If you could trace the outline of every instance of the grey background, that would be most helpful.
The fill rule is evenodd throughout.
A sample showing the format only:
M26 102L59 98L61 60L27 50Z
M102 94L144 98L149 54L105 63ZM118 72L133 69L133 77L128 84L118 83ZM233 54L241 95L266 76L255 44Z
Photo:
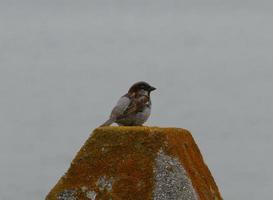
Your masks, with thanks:
M192 132L214 176L224 198L232 200L253 199L271 199L273 184L273 140L272 129L273 109L272 105L273 69L273 3L269 1L251 1L241 0L221 1L217 0L165 1L161 0L113 1L75 1L67 0L45 1L8 1L0 0L0 166L0 200L20 199L25 200L43 199L47 193L69 166L71 160L94 128L104 121L119 97L124 94L132 83L139 80L146 80L159 89L152 94L153 104L152 116L146 125L184 127Z

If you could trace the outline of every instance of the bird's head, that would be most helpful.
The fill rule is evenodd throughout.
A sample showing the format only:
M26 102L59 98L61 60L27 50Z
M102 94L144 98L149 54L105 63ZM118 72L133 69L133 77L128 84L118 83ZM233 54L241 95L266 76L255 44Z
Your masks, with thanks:
M155 90L156 88L150 85L147 82L141 81L139 82L138 82L132 85L129 90L128 93L147 93L149 95L151 91Z

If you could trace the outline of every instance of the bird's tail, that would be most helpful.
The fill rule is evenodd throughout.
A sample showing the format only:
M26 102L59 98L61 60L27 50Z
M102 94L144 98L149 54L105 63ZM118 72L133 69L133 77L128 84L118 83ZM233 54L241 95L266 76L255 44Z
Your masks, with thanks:
M111 119L109 119L101 125L99 126L101 127L106 126L110 126L114 121L114 120L110 118Z

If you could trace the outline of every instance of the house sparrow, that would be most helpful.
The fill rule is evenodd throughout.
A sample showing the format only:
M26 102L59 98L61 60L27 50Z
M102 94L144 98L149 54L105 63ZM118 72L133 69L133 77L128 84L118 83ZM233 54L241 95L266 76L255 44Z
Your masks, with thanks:
M114 107L108 120L100 126L109 126L114 122L121 126L140 126L145 122L146 122L150 115L151 111L151 102L150 95L151 91L157 89L151 86L147 83L143 81L135 83L131 86L128 92L128 93L121 97L117 103L118 104Z

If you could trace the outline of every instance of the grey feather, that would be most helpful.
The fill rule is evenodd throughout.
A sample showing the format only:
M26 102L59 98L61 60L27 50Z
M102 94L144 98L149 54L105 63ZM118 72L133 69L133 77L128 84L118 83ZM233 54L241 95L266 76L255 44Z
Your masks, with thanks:
M116 123L121 126L137 126L141 125L146 122L150 115L151 111L151 102L149 96L145 95L146 93L143 94L137 98L130 98L128 92L127 94L121 97L118 101L115 107L114 107L108 120L100 126L109 126L113 123Z
M121 97L118 101L116 105L113 109L111 113L110 118L99 127L105 126L109 126L113 123L114 123L117 118L122 115L123 115L124 111L126 110L130 103L130 99L128 97L125 96Z
M109 126L114 122L111 118L109 119L101 125L99 126L101 127L105 126Z
M123 115L125 111L128 107L130 103L131 100L129 100L131 99L125 96L124 96L120 98L116 105L113 109L110 116L110 119L113 119L115 122L115 119L119 118L118 117Z

